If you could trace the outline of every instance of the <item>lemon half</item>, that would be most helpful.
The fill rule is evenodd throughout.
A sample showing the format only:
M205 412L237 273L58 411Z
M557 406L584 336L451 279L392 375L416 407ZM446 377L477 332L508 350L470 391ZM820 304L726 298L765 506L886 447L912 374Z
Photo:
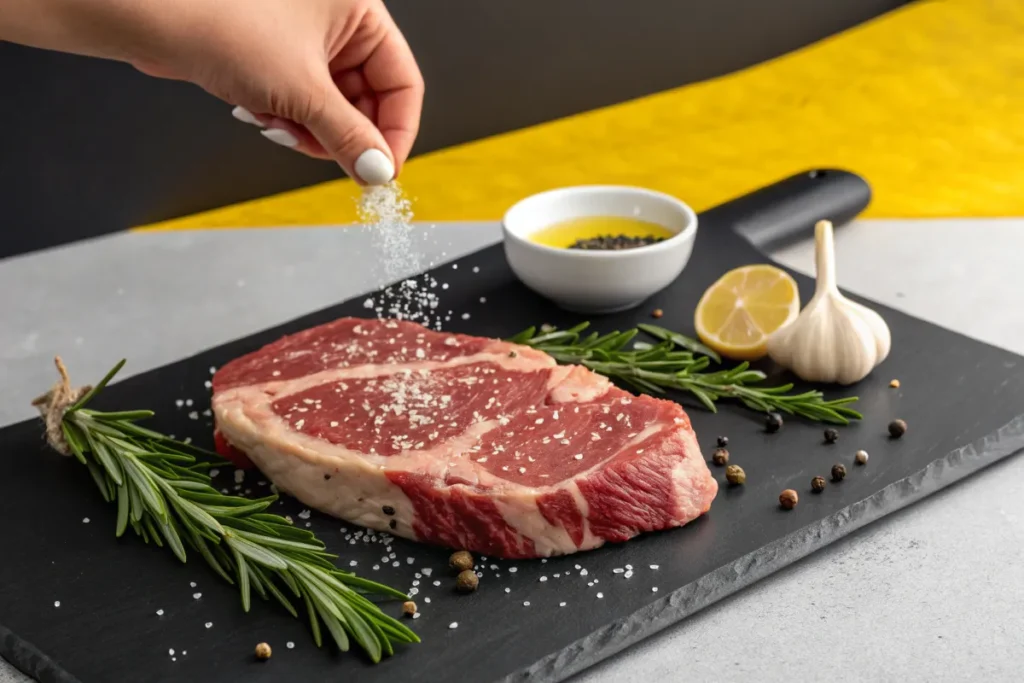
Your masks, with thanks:
M727 272L705 291L695 310L695 328L702 342L724 357L736 360L755 360L767 355L767 340L770 335L796 318L801 310L797 283L789 274L777 267L765 264L757 264L740 267Z

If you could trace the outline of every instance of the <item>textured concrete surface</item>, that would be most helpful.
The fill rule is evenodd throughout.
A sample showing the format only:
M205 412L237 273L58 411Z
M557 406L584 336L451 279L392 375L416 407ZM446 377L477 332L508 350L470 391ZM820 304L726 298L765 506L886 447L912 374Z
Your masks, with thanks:
M676 680L748 683L811 681L1018 681L1024 678L1024 610L1024 458L1015 458L871 527L578 676L575 683L607 683L624 680ZM52 383L52 355L61 352L75 377L94 378L124 354L131 361L126 369L134 374L375 288L383 278L373 237L362 230L294 229L120 235L0 263L0 375L6 390L0 398L0 425L32 416L28 401ZM839 282L849 289L990 343L1024 354L1024 317L1018 311L1024 288L1016 269L1024 249L1024 220L995 221L861 222L837 232ZM498 226L441 225L418 236L424 263L472 251L499 238ZM775 256L806 273L812 265L810 244L801 244ZM0 683L25 681L0 660Z

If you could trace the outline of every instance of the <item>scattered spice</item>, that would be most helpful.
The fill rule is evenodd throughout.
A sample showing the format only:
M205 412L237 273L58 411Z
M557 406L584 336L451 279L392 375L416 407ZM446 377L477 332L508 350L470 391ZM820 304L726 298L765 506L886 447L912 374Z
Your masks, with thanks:
M460 572L473 569L474 561L472 556L468 551L462 550L452 554L449 559L449 566L454 570Z
M765 430L769 433L775 433L779 431L783 425L783 420L780 414L776 412L769 412L766 417L765 426Z
M417 612L417 606L415 602L410 600L403 603L403 613L408 616L414 616Z
M727 449L723 448L718 448L714 451L712 459L714 464L718 466L722 466L727 464L729 460L729 453Z
M331 475L327 473L326 472L323 476L324 480L329 480L331 479Z
M866 464L869 458L869 454L863 450L858 450L855 455L855 460L857 464L862 465Z
M651 314L653 318L658 319L662 318L664 314L663 310L661 309L655 309Z
M517 351L513 350L509 351L508 356L510 358L516 358L518 355Z
M272 654L272 650L268 643L262 642L255 647L255 655L258 660L267 660L271 658Z
M393 519L392 518L389 522L389 528L393 530L397 528L397 520Z
M717 436L717 446L721 448L725 448L729 445L729 440L727 436Z
M796 491L792 489L787 489L782 492L779 497L779 502L781 507L786 510L791 510L798 504L798 495Z
M812 480L811 484L812 492L819 493L825 489L826 485L826 481L823 477L819 476L815 476Z
M890 387L895 389L900 387L900 380L896 379L892 379L889 384Z
M889 434L894 438L900 438L905 434L908 428L907 423L901 419L895 419L888 426Z
M391 516L395 514L395 508L389 505L383 505L382 508L383 514Z
M592 238L578 240L568 247L572 249L597 250L620 250L641 247L661 242L664 238L652 235L635 237L619 234L621 235L603 235Z
M726 478L729 484L734 485L741 485L745 484L746 478L745 472L739 465L729 465L726 469Z
M841 464L837 464L832 467L831 472L831 476L833 481L838 482L844 479L846 475L846 469L844 465Z
M470 593L476 590L479 584L479 578L475 572L470 569L460 571L456 579L456 587L459 592L464 593Z
M830 427L824 430L824 439L826 444L834 444L838 440L839 436L838 430L834 428Z

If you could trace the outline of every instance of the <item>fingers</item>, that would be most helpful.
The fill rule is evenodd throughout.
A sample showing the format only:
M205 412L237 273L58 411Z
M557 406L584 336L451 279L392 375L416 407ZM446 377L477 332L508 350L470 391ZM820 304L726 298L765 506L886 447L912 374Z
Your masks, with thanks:
M307 129L288 120L265 114L255 114L240 106L232 109L232 116L240 121L260 128L263 137L277 144L294 150L318 159L331 159L319 142Z
M395 176L395 164L388 145L380 130L342 94L325 70L322 83L317 86L323 97L323 106L314 110L305 125L327 153L340 164L353 179L364 184L377 185L389 182Z
M370 55L362 69L367 84L376 95L377 126L392 152L398 171L409 156L418 133L424 93L424 82L410 48L394 22L381 42Z

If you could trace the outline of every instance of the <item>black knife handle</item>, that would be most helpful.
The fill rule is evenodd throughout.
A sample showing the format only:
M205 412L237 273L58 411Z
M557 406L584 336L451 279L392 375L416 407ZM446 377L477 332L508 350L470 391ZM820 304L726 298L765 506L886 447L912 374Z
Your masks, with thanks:
M867 207L871 199L871 188L863 178L851 172L835 169L819 169L800 173L703 212L701 216L714 226L727 226L748 240L753 246L766 253L812 237L814 224L821 219L831 220L836 227L851 221Z

